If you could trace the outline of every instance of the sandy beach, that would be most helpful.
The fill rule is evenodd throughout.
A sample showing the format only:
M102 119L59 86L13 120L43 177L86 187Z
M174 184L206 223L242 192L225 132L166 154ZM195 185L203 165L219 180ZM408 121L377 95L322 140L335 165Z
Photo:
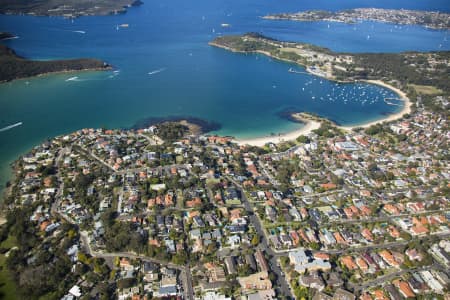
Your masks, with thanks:
M402 110L397 113L389 115L385 118L362 124L358 125L348 126L337 126L342 129L349 131L355 128L366 128L378 123L389 122L394 121L402 118L403 115L411 113L411 107L412 103L405 93L399 89L390 85L379 80L367 80L363 82L366 82L372 84L378 85L384 87L393 91L399 95L400 99L402 99L404 103Z
M294 114L293 117L304 123L303 127L297 130L282 134L270 136L245 139L237 139L233 141L240 145L263 146L268 143L277 143L294 140L301 135L306 135L314 130L319 128L321 124L319 121L302 118L299 114ZM395 92L403 100L404 104L402 110L397 113L393 114L381 119L363 124L350 126L336 126L339 128L346 131L350 131L355 128L366 128L379 123L395 121L403 117L403 115L410 113L412 104L410 100L404 92L390 85L379 80L366 80L365 82L381 86L389 89Z
M312 120L306 120L302 119L302 122L304 122L304 126L297 130L282 134L264 137L245 139L237 139L233 141L240 145L263 146L268 143L277 143L294 140L301 135L306 135L312 131L319 128L321 124L320 122Z

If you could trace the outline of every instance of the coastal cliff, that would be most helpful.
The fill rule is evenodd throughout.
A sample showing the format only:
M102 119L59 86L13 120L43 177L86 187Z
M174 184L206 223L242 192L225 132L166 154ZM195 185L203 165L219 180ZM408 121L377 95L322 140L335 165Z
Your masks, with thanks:
M28 60L19 56L10 48L0 44L0 82L5 82L17 79L31 77L49 73L67 72L87 70L106 70L112 68L106 63L96 59L83 58L66 60L39 61Z

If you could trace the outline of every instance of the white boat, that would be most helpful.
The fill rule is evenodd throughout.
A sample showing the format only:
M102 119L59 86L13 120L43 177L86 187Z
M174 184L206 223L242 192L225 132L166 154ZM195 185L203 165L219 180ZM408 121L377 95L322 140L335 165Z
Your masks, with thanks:
M230 27L231 25L227 23L222 23L221 26L224 27Z
M69 81L75 81L79 78L76 76L69 78L65 80L66 82Z

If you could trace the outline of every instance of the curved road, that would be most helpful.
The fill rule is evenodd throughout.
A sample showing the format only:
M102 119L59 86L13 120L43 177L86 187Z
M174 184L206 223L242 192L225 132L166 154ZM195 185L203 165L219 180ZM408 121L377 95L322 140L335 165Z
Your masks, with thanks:
M285 296L289 299L295 299L286 280L285 275L279 266L277 259L277 254L273 251L268 242L264 233L263 227L257 216L254 214L254 210L252 204L248 200L241 186L231 178L229 179L236 185L239 190L241 194L241 199L247 212L249 216L250 221L254 226L260 238L260 245L258 246L261 250L266 252L271 257L269 261L269 265L271 269L277 276L274 286L280 294Z

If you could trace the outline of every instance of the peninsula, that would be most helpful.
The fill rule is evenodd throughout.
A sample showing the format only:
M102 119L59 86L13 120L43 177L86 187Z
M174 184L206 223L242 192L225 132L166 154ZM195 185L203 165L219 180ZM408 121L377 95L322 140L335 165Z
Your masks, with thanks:
M301 65L310 73L331 80L346 82L352 82L360 80L379 80L374 83L384 82L409 94L414 93L421 93L427 89L432 89L434 94L450 94L450 75L448 71L450 64L450 51L426 52L380 53L338 53L322 47L304 43L278 41L256 33L248 33L243 35L225 36L218 37L209 43L212 46L219 47L230 51L244 53L260 53L281 60ZM294 74L300 72L290 67L289 72Z
M450 14L441 12L433 11L404 10L372 8L358 8L333 12L332 11L314 10L293 13L283 13L267 15L263 17L264 19L281 20L306 21L319 21L342 22L351 24L360 21L369 21L384 22L405 25L419 25L435 29L450 29Z
M106 70L111 69L111 66L101 60L85 58L64 60L40 61L28 60L19 56L10 48L0 44L0 83L9 81L51 73L91 70Z
M348 82L363 81L385 87L394 91L403 103L403 109L399 112L369 123L356 126L337 126L342 130L347 131L359 128L366 128L384 122L390 122L400 119L405 115L412 113L412 104L410 99L415 99L419 95L422 102L431 110L446 114L445 106L437 105L433 98L437 95L446 96L450 95L450 76L448 72L450 55L449 51L436 52L368 53L351 54L334 52L326 48L304 43L278 41L256 33L248 33L241 36L222 36L215 39L208 44L234 52L247 53L258 53L281 60L297 64L305 67L307 72L327 79L342 82ZM304 118L300 122L305 124L301 129L288 133L251 139L237 140L238 144L247 144L259 146L269 142L275 143L293 140L298 136L307 134L317 129L319 122L310 118ZM304 72L289 67L289 72L294 74ZM296 115L294 111L291 117L295 119Z
M71 0L67 1L63 0L4 0L0 7L0 14L26 14L38 16L63 16L69 18L73 18L81 16L104 15L117 14L126 12L128 7L141 5L143 3L139 0L100 0L96 1L86 0Z

